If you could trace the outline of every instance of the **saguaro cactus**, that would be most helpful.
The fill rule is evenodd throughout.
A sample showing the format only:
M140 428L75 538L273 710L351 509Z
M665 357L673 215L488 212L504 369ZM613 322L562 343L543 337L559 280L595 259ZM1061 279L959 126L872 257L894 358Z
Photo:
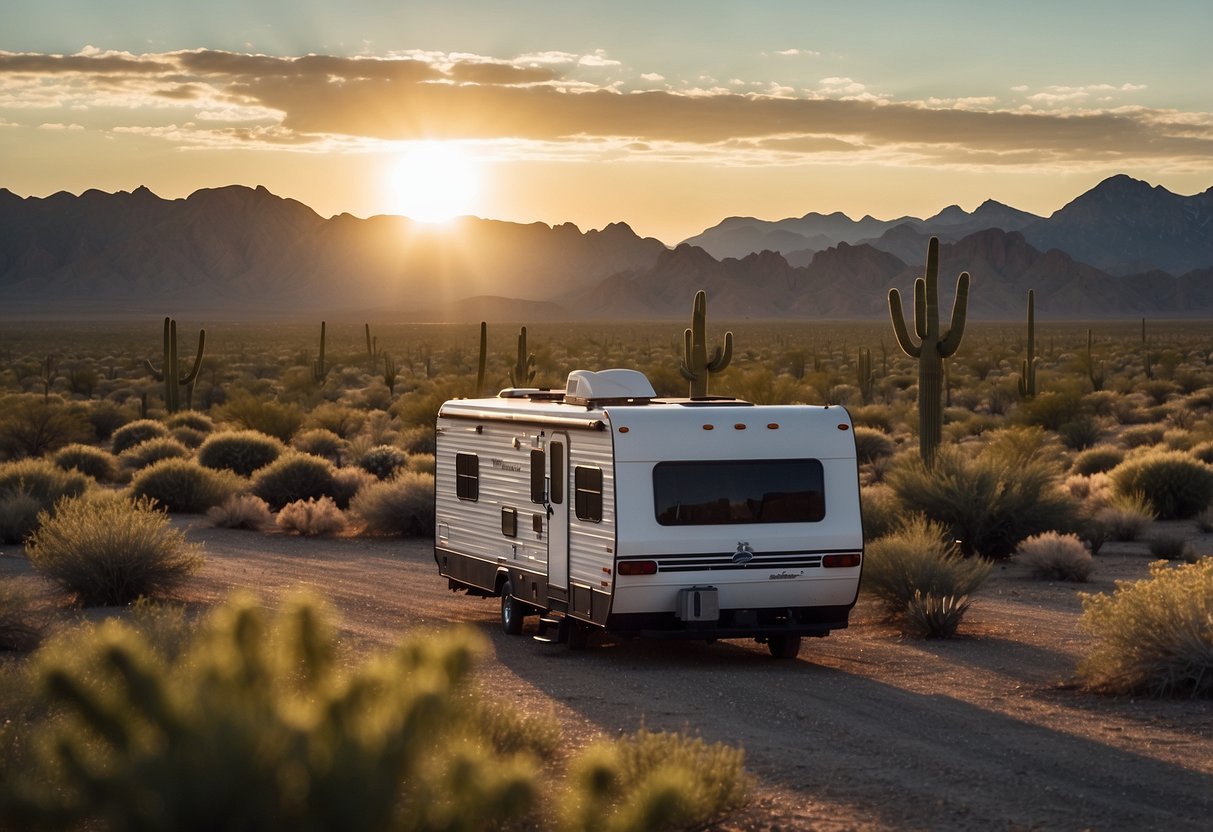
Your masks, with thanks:
M517 355L515 365L510 371L511 387L522 387L527 386L535 379L535 354L527 352L527 328L522 325L518 338Z
M1087 331L1087 343L1085 360L1088 377L1092 384L1094 391L1102 391L1105 379L1104 366L1103 361L1099 362L1097 369L1093 353L1093 340L1092 331L1089 327Z
M1028 295L1027 318L1028 331L1027 342L1027 357L1023 360L1021 374L1018 380L1018 391L1021 399L1033 399L1037 393L1037 377L1036 373L1039 360L1035 354L1034 299L1034 290L1029 290Z
M893 329L900 348L909 356L918 360L919 368L918 382L920 453L925 463L931 465L942 438L942 418L941 399L943 375L943 359L952 356L959 347L965 328L970 276L963 271L958 278L950 325L946 332L941 331L939 322L938 279L939 240L933 237L929 240L925 275L916 280L914 291L915 311L914 322L919 341L916 345L911 338L903 315L901 299L897 289L891 289L888 298Z
M872 370L871 357L871 350L861 347L858 351L856 363L856 373L857 385L861 395L862 401L866 404L870 402L873 389L875 376Z
M684 357L681 362L680 371L682 375L689 383L689 394L691 398L704 397L708 396L708 383L710 374L721 372L730 365L733 347L733 337L731 332L726 332L724 346L715 348L711 360L708 359L706 340L706 292L701 290L696 293L693 304L692 327L684 330Z
M487 322L482 321L480 325L480 334L476 388L476 397L480 397L484 395L484 389L486 373L487 359Z
M322 321L321 328L320 341L318 357L313 363L312 374L314 383L318 384L323 384L327 375L328 369L325 361L326 339L326 322Z
M197 378L203 358L205 345L205 329L200 330L196 357L191 370L185 376L181 375L178 357L176 321L170 317L165 317L163 328L163 351L162 370L157 370L149 359L145 359L145 365L151 375L158 381L163 381L165 385L165 407L170 414L180 410L180 387L187 387L187 408L192 405L193 385Z

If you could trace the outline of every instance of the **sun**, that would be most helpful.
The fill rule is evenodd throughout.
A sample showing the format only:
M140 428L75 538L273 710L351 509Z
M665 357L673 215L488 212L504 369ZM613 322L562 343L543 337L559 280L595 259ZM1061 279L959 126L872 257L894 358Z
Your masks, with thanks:
M387 179L388 198L392 212L423 222L440 223L471 212L479 192L480 177L476 161L459 144L437 141L412 143L400 153L393 164Z

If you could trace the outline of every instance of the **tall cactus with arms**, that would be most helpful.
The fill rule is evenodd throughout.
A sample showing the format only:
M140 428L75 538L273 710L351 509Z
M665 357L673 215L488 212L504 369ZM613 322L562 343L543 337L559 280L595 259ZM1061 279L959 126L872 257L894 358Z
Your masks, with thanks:
M950 326L946 332L941 332L939 320L938 279L939 240L934 236L929 240L925 275L914 282L914 322L919 341L916 345L911 338L904 319L900 295L897 289L891 289L888 298L892 323L899 346L909 356L919 361L919 415L920 453L924 462L930 467L942 438L942 415L941 400L944 359L954 355L959 346L965 329L970 275L963 271L958 279Z
M200 330L199 335L197 353L191 370L182 377L178 357L176 321L170 317L165 317L163 327L163 350L162 369L158 371L149 359L145 359L144 364L151 375L158 381L163 381L165 386L165 408L170 413L176 413L180 408L180 387L187 387L187 408L192 407L192 391L202 363L205 346L205 330Z
M708 386L709 374L722 372L731 362L733 346L733 337L731 332L726 332L724 346L715 348L712 358L708 360L706 338L706 292L701 290L696 293L693 304L692 327L684 331L684 356L680 368L681 375L690 383L689 394L692 398L708 396Z

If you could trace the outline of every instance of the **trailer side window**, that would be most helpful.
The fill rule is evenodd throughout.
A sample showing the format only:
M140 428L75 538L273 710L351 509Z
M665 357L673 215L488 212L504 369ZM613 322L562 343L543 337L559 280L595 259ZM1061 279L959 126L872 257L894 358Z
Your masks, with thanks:
M545 454L543 450L533 449L530 453L530 502L541 504L545 502L546 493L545 480L546 473L545 468Z
M794 460L761 460L662 462L653 467L655 510L657 522L663 526L817 522L823 519L825 513L823 471L820 461L813 459Z
M456 496L462 500L477 501L479 488L479 464L477 454L459 453L455 456L456 470Z
M576 466L575 471L575 512L578 519L593 522L601 522L603 509L603 474L600 468L594 467Z
M508 537L517 537L517 509L508 507L501 509L501 528L502 534Z
M550 499L551 503L558 505L563 503L564 494L565 464L565 446L559 443L555 443L550 446L550 463L551 467L550 486Z

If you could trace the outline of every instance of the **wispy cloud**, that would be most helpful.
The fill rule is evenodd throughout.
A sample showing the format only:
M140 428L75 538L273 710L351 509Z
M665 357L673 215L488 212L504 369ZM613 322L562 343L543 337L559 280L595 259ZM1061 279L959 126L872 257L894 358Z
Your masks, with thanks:
M211 50L196 50L139 55L90 49L71 56L0 52L0 124L56 125L153 136L186 148L249 147L358 150L406 140L444 138L473 141L509 157L625 158L629 155L724 164L847 163L886 161L971 168L1147 162L1205 170L1213 169L1213 115L1127 106L1142 86L1130 83L1014 88L1007 102L992 96L898 101L853 77L823 77L813 88L736 78L724 84L705 78L681 85L653 72L635 72L604 53L535 52L504 59L464 53L409 51L384 57L311 55L282 57ZM781 56L812 54L805 50L788 49Z

